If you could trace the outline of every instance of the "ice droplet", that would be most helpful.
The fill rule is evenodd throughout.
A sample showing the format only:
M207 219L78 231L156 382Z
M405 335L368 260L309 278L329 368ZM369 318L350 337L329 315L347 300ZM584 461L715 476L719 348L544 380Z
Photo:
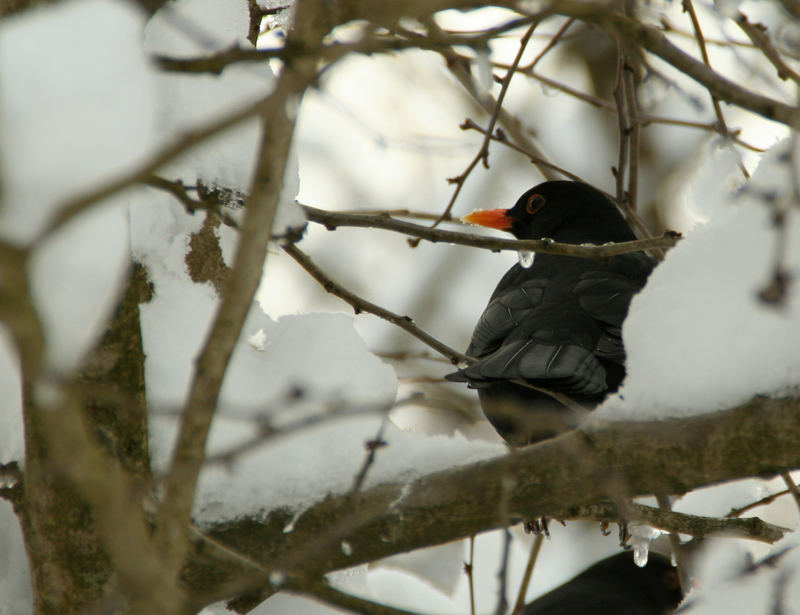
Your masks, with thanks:
M295 525L301 515L301 511L297 511L290 520L283 528L282 533L287 534L291 533L295 530Z
M649 548L650 540L639 540L634 542L633 546L634 554L633 558L636 565L640 567L644 567L647 565L649 554Z
M533 265L535 254L534 252L527 250L519 250L518 253L519 264L524 268L529 268Z
M631 536L631 543L634 552L633 557L635 564L640 567L644 567L648 564L649 548L651 541L661 535L661 531L646 525L635 525L629 528Z

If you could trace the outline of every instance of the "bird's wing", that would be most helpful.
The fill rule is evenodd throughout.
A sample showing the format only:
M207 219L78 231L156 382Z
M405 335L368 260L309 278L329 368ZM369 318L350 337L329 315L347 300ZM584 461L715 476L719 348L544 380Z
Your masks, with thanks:
M624 363L625 355L621 335L622 324L627 315L631 299L643 286L643 280L635 279L623 274L604 270L590 270L582 274L580 280L574 287L573 291L580 305L598 324L602 332L596 342L593 354L603 359L620 364Z
M601 395L607 388L605 370L593 352L601 331L594 318L581 307L569 284L546 278L532 277L515 283L501 291L502 283L477 324L467 353L481 360L448 377L452 380L467 381L478 387L494 381L521 380L573 394L586 395Z

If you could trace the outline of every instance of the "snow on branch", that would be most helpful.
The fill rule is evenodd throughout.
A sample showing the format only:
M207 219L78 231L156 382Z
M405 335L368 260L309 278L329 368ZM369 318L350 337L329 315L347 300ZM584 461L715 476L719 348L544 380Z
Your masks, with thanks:
M746 477L765 477L800 467L800 400L796 398L772 399L759 397L739 407L722 412L678 420L610 423L600 426L590 426L503 456L425 476L406 484L383 484L355 494L327 497L298 515L289 509L274 510L264 516L221 523L210 528L207 535L288 578L301 578L313 570L317 574L373 561L392 554L440 544L503 526L495 507L485 503L507 501L510 515L519 521L544 516L560 518L614 519L613 507L603 503L614 496L614 484L623 484L629 497L659 493L681 494L697 488ZM774 543L787 530L756 520L709 519L634 506L629 517L695 536L728 535ZM207 553L189 565L188 582L207 580L210 566L218 572L233 572L229 563L221 558L211 562ZM288 520L297 517L290 533L282 531ZM351 548L342 551L341 542L346 541ZM215 599L228 597L211 591Z

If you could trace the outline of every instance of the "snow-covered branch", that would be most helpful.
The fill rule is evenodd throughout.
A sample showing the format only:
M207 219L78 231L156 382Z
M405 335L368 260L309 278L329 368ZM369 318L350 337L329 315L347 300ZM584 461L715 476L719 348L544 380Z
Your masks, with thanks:
M208 527L209 536L252 558L271 571L290 576L340 569L418 548L440 544L502 526L495 506L486 506L508 498L510 515L518 520L547 516L557 518L577 518L580 508L612 498L611 485L621 483L630 497L658 492L680 494L702 487L748 477L771 476L782 471L800 468L800 400L756 398L745 405L722 412L680 420L613 423L591 426L501 457L425 476L409 483L380 485L356 494L328 497L297 515L291 510L273 510L264 519L241 519ZM736 535L773 542L784 530L752 520L730 525L723 520L673 517L664 529L675 529L700 536L723 535L732 529ZM208 562L196 561L189 569L206 580ZM589 508L585 518L611 517ZM658 517L637 509L634 516ZM293 517L292 531L284 532ZM223 571L228 564L218 562Z

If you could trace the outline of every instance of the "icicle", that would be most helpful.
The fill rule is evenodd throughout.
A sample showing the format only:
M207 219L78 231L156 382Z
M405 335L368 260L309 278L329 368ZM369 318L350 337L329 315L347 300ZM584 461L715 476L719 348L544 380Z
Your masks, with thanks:
M524 268L529 268L533 265L535 254L534 252L527 250L519 250L518 253L519 264Z
M282 531L284 534L288 534L294 531L296 523L300 517L303 511L299 510L295 512L295 513L288 523L284 527Z
M661 531L646 525L634 525L628 527L631 535L631 543L634 553L633 558L636 565L640 567L644 567L648 564L649 548L651 541L661 535Z

